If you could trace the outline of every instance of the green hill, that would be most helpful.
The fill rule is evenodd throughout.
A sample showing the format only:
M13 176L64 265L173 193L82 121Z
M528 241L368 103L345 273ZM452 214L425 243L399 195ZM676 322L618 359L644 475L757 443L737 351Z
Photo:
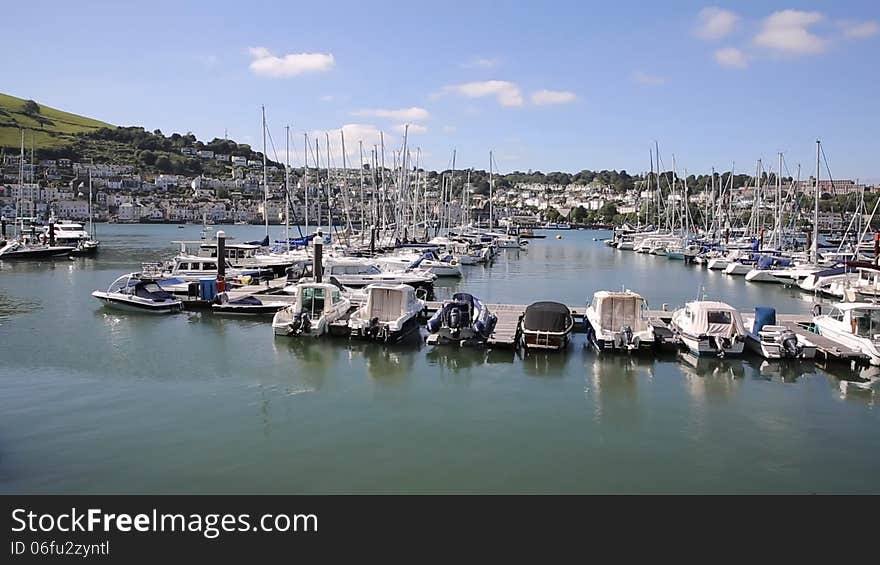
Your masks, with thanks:
M36 148L56 148L69 145L74 142L74 134L92 132L102 128L116 127L106 123L38 104L36 108L27 100L0 93L0 147L19 149L21 142L21 128L26 128L26 143L30 147L32 134Z

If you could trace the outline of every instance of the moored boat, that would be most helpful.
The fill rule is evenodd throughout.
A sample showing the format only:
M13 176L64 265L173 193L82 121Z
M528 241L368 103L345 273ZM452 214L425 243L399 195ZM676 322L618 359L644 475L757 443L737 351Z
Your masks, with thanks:
M106 291L95 290L91 295L108 305L130 310L157 313L171 313L180 311L183 305L181 300L165 290L153 279L139 277L135 274L127 274L118 278L110 285Z
M520 345L527 349L540 349L559 350L565 348L569 341L574 322L569 308L563 304L551 301L539 301L528 306L519 321L519 335Z

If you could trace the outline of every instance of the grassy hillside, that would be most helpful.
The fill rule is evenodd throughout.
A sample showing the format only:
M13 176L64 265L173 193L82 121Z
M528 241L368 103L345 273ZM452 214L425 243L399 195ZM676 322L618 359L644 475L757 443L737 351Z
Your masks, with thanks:
M66 146L74 141L73 134L91 132L101 128L114 126L103 122L41 105L38 112L28 112L26 108L27 100L0 93L0 147L4 147L16 149L20 147L21 139L20 128L26 128L26 145L30 147L32 134L36 148L50 148Z

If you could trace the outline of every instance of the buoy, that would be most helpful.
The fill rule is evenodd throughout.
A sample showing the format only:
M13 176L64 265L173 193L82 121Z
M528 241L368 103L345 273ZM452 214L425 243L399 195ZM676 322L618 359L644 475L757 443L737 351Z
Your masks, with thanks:
M562 235L556 235L556 239L561 240L563 238Z

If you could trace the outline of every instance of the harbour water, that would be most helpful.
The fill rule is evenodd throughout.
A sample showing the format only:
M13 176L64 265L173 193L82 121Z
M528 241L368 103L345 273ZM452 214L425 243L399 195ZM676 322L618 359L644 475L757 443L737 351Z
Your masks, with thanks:
M461 350L413 343L390 347L341 341L300 341L273 336L268 322L195 313L158 317L103 308L89 293L145 262L173 255L172 239L198 239L200 226L146 225L101 225L101 249L97 258L0 265L0 493L462 493L877 492L880 473L880 418L870 393L841 395L837 378L851 374L848 368L802 364L768 364L757 358L695 361L674 353L656 357L600 356L584 347L584 334L576 335L568 352L517 356L514 352ZM768 304L785 313L808 312L813 300L796 289L757 284L655 256L618 252L594 240L607 232L570 231L531 242L527 251L504 251L490 267L469 267L462 281L438 283L440 300L460 288L489 301L524 304L544 298L583 306L596 290L630 288L646 296L652 308L677 306L702 294L745 309ZM261 226L225 226L226 233L239 239L261 239Z

